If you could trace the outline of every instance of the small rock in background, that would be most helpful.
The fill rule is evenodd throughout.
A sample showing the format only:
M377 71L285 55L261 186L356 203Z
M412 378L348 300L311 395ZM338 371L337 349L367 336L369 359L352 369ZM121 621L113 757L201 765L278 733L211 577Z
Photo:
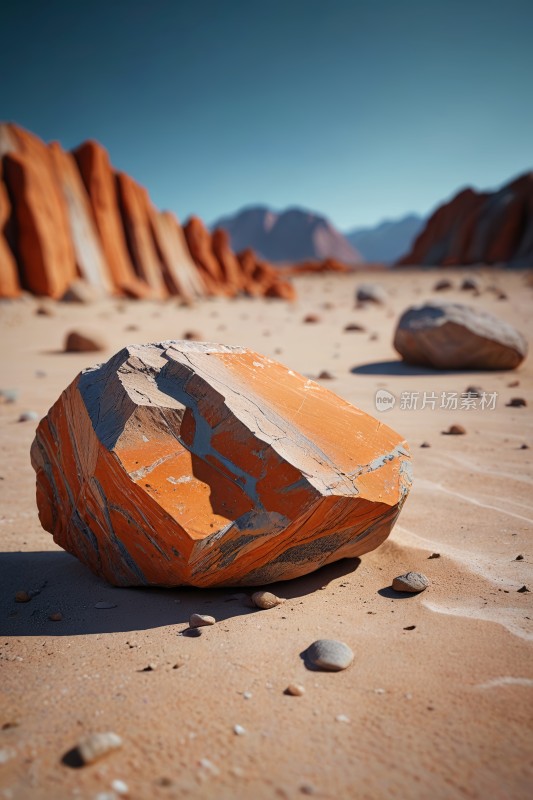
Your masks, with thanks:
M215 618L212 616L194 613L190 616L189 625L190 628L198 628L200 627L214 625L216 622Z
M27 591L23 590L16 592L15 598L15 602L21 603L25 603L30 601L31 600L31 596Z
M51 317L55 316L55 314L53 310L49 306L45 305L40 305L35 309L35 314L41 316L46 316Z
M62 621L63 617L63 616L61 612L54 612L49 615L48 619L51 621L57 622Z
M317 380L330 380L334 379L334 376L328 371L324 370L319 373Z
M376 284L361 284L356 291L356 303L360 305L362 304L371 303L381 305L386 304L387 296L383 288Z
M525 585L524 585L518 589L517 588L517 592L522 593L529 593L531 590Z
M233 730L235 734L241 736L246 734L246 729L242 726L238 724L234 725Z
M505 405L508 407L523 407L527 406L527 401L523 398L513 398Z
M0 389L0 403L11 404L17 402L19 395L19 391L16 389L6 389L4 390Z
M72 282L67 290L61 298L61 302L87 305L104 298L104 292L93 285L82 279L77 279Z
M26 411L19 414L18 422L35 421L39 419L39 415L34 411Z
M463 279L463 280L459 288L463 291L479 291L479 285L475 278L467 277Z
M127 784L123 781L119 779L114 779L111 784L112 789L120 795L127 795L129 792L129 788Z
M440 553L436 552L432 552L428 557L428 559L435 559L440 558Z
M429 585L429 581L427 577L421 573L415 572L408 572L393 579L392 588L397 592L418 593L424 591Z
M267 591L258 591L253 593L251 599L254 605L258 608L266 610L266 609L270 609L282 603L283 599L278 597L272 593Z
M69 331L66 337L64 349L65 352L100 352L105 350L106 346L99 334L88 331L79 330Z
M309 324L315 324L320 322L321 321L319 316L315 314L309 314L304 317L303 322Z
M202 334L197 331L186 331L183 335L183 339L189 341L203 341L203 337Z
M300 684L289 684L285 690L284 689L284 694L292 696L302 696L305 692L305 687Z
M520 385L520 381L518 380L514 380L510 382L507 385L508 388L515 388Z
M520 447L519 449L524 450L525 450L529 449L529 445L525 443L523 443Z
M349 323L343 328L344 332L363 332L366 330L365 327L360 325L356 323Z
M454 424L449 427L448 431L441 431L445 435L466 435L466 429L462 425Z
M336 722L338 722L348 724L350 723L350 719L347 715L343 714L340 714L335 717Z
M520 554L516 556L515 561L519 561L524 560L524 558L523 554Z
M83 764L91 764L112 751L121 747L123 742L120 736L112 732L90 734L78 742L76 749Z
M431 446L429 442L425 441L426 442L422 442L420 446L422 448L430 448Z
M313 666L319 669L330 671L340 671L346 669L352 662L354 658L353 651L344 643L336 640L322 639L314 642L305 652L306 660Z
M453 285L451 281L447 279L441 279L435 283L433 287L433 291L442 291L452 289Z

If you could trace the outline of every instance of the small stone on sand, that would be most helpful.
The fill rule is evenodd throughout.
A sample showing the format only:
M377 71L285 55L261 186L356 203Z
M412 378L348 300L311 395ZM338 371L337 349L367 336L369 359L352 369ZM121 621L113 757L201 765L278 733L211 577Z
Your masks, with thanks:
M49 620L52 621L57 622L62 621L63 617L62 613L60 612L55 612L49 615Z
M189 623L189 628L196 628L213 625L216 623L216 619L212 616L197 613L193 613L190 618Z
M314 314L309 314L304 317L303 322L309 324L315 324L319 322L320 322L320 318L318 315Z
M420 447L423 448L430 448L431 446L429 442L425 441L426 442L421 443Z
M111 732L106 732L102 733L93 733L84 738L78 743L76 748L80 758L84 764L90 764L94 762L112 751L122 746L122 738L115 733Z
M292 696L302 696L305 692L305 687L300 684L289 684L285 690L284 694Z
M246 729L242 726L238 724L236 724L233 729L234 733L239 736L245 735L246 733Z
M251 598L254 605L258 608L266 610L266 609L270 609L282 603L284 601L272 593L267 591L258 591L253 593Z
M449 427L450 428L446 431L441 432L446 435L466 435L466 429L462 425L454 424Z
M435 559L440 558L440 553L436 552L432 552L428 558L429 559Z
M344 643L336 640L322 639L314 642L306 651L306 657L309 663L316 668L328 671L340 671L346 669L352 662L354 658L354 652Z
M21 603L25 603L30 601L31 599L31 595L26 591L18 591L15 596L15 602Z
M514 397L505 405L508 407L523 407L527 406L527 401L523 398Z
M65 340L65 344L64 348L65 352L99 352L105 350L105 343L98 334L87 331L74 330L68 333Z
M525 585L524 585L518 589L517 592L522 593L529 593L531 590Z
M415 572L408 572L393 579L392 588L396 591L400 592L417 593L424 591L429 585L429 581L427 577L421 573Z

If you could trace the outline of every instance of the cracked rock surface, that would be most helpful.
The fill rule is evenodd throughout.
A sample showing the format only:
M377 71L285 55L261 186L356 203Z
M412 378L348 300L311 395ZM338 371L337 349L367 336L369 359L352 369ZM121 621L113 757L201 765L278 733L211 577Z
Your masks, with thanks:
M338 559L358 556L379 546L390 533L411 485L408 445L397 433L323 387L276 362L244 348L190 341L168 341L124 348L105 364L84 370L63 393L39 425L32 448L32 463L37 474L37 500L41 525L52 533L56 542L113 584L176 586L258 585L297 577Z

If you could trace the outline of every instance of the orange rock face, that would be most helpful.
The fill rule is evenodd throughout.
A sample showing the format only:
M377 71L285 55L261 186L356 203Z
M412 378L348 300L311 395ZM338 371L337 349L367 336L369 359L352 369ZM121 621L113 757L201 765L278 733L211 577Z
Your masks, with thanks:
M427 222L426 226L416 240L410 253L398 261L399 265L433 265L452 266L474 264L506 264L519 267L531 266L533 262L533 172L524 175L493 193L479 193L471 189L463 190L449 202L439 207Z
M161 260L164 277L170 293L180 296L186 303L205 296L206 288L198 270L188 250L183 231L175 215L170 212L159 212L153 208L151 215L151 224L154 237Z
M137 276L130 258L119 208L115 179L106 150L95 142L88 141L73 152L91 203L95 221L106 260L109 266L112 283L119 292L138 298L151 296L151 290L147 283Z
M14 298L19 296L21 292L16 261L5 237L4 232L10 216L10 204L6 189L2 182L2 168L0 163L0 297L10 298Z
M154 211L152 207L146 190L124 173L117 173L116 180L120 207L126 236L137 273L151 289L151 296L157 299L162 299L169 295L163 278L162 265L157 252L150 223L150 216Z
M4 178L13 202L16 225L15 247L19 257L25 286L36 294L60 298L77 275L76 262L65 199L58 184L51 153L41 140L15 125L1 125L0 144L0 156L4 157Z
M219 228L214 231L211 239L212 251L222 269L223 279L225 285L231 295L237 295L244 287L244 282L241 268L237 258L231 249L227 232Z
M410 488L410 461L406 443L391 429L310 380L265 357L241 348L195 342L172 341L125 348L104 365L83 371L66 390L39 425L32 448L32 462L37 474L37 499L42 526L53 533L55 541L115 585L255 585L301 576L340 558L358 556L378 546L388 536Z
M185 224L183 228L188 248L194 261L200 270L205 284L208 290L211 294L225 294L224 279L222 268L212 250L211 236L209 232L202 222L198 217L192 216Z

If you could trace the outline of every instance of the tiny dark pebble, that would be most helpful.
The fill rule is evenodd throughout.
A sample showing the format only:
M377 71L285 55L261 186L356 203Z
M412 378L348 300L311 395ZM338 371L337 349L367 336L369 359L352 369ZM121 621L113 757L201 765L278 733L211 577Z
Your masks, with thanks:
M466 430L463 426L455 424L451 425L447 431L446 431L441 432L446 435L464 435L466 434Z
M25 603L30 601L31 600L31 596L28 592L24 591L18 591L15 596L15 602L21 603Z
M514 560L516 561L520 561L524 559L524 558L523 554L518 554Z
M428 556L428 559L435 559L440 558L440 553L436 552L435 552Z
M334 376L329 372L325 370L322 370L318 376L319 381L320 380L330 380L334 378Z
M530 591L530 589L525 585L524 585L518 589L517 592L522 593L529 593Z
M419 446L422 448L430 448L431 446L429 442L425 441Z
M520 398L516 397L517 398L511 398L511 400L505 405L508 407L523 407L527 406L527 402L524 398Z
M411 625L403 628L404 630L409 631L414 630L416 627L416 625Z
M320 322L320 318L318 315L314 314L309 314L304 317L303 322L309 324L314 324Z

